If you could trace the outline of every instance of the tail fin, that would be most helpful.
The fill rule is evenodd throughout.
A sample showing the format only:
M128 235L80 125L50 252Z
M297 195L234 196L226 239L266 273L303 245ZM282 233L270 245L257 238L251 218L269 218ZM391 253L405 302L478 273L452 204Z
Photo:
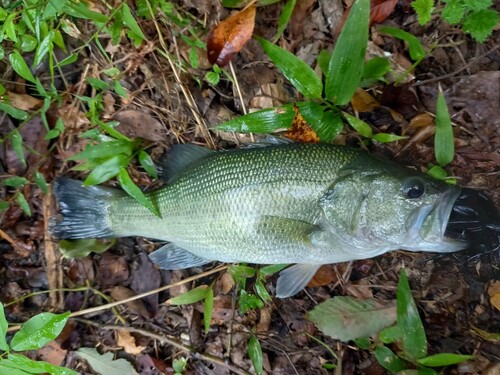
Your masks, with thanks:
M53 183L53 192L58 203L61 215L50 219L49 230L54 237L62 239L107 238L116 237L112 229L109 218L110 204L110 198L122 192L109 188L97 186L83 187L81 181L62 178L58 178Z

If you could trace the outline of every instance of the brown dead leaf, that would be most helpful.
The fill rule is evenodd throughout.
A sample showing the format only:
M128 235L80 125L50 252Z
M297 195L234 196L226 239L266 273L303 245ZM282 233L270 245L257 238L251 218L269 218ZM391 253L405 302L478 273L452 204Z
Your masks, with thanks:
M307 286L310 287L318 287L328 285L334 283L338 281L338 277L333 265L322 265L318 270Z
M210 32L207 43L207 53L209 62L213 64L217 63L220 67L228 64L235 54L239 52L251 37L253 32L255 22L256 6L253 5L229 17L225 20L221 22Z
M117 336L117 346L123 347L124 351L130 354L135 355L139 354L146 349L146 347L137 345L134 337L128 331L123 329L116 330Z
M26 94L19 94L8 91L7 95L10 105L18 109L28 111L26 110L38 109L43 105L43 101Z
M380 107L380 103L371 95L366 91L360 88L358 88L353 96L351 100L351 104L354 110L358 112L371 112L376 108Z
M119 285L125 281L129 280L129 268L127 262L124 257L113 255L107 252L103 253L98 266L97 273L97 279L100 284L103 288Z
M488 294L490 297L490 301L491 305L495 307L496 309L500 311L500 281L496 280L488 287Z
M156 142L165 140L165 134L166 136L165 128L162 123L152 116L150 114L134 110L125 110L116 114L112 119L121 122L117 129L127 136L133 138L140 138L151 141Z
M67 350L62 349L59 343L55 340L50 342L40 349L36 351L36 356L37 360L41 360L52 364L57 366L61 366L66 356Z
M370 25L376 23L380 23L386 20L390 15L393 11L398 1L399 0L371 0L370 21Z
M314 131L309 125L299 112L298 108L294 106L295 116L292 123L292 127L288 131L284 132L284 136L295 141L303 143L318 143L320 140L318 136Z
M116 301L120 301L136 296L136 293L130 289L122 286L115 286L110 293L111 297ZM137 299L126 303L126 306L129 308L131 312L139 315L147 319L149 318L149 314L142 300Z
M430 114L426 113L421 113L423 114L419 114L413 118L411 120L409 124L409 128L414 129L419 129L424 128L430 126L434 126L434 119Z

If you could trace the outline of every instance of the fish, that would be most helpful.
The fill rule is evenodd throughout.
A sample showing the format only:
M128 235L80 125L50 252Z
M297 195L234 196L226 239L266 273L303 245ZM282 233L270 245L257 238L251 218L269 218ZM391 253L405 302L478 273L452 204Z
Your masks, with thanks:
M169 242L150 254L150 259L162 269L172 270L201 266L214 261L233 263L274 264L294 264L280 272L276 287L276 297L283 298L293 296L306 286L321 265L370 258L395 250L447 253L466 249L469 239L456 227L448 236L447 227L455 203L461 194L461 188L433 178L416 170L374 156L356 148L327 144L280 143L220 151L215 151L191 144L175 145L168 154L168 162L163 172L166 183L163 187L145 194L148 200L159 209L159 217L121 190L102 186L83 186L81 181L58 177L53 183L53 190L60 212L48 225L53 237L63 239L108 238L140 236Z

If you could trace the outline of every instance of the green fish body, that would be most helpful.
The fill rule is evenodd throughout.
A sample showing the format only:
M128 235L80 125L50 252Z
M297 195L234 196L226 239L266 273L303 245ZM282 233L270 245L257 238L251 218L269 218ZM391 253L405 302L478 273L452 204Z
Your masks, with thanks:
M445 231L452 207L460 192L459 188L433 179L418 172L376 158L357 149L334 145L289 143L216 152L192 145L176 145L168 156L170 160L166 171L169 182L166 186L147 194L148 199L160 209L161 217L156 216L122 191L101 187L82 187L80 181L61 179L56 181L54 188L63 219L52 223L51 230L58 238L86 238L140 236L171 242L150 255L151 259L165 269L189 268L214 261L268 264L297 263L281 272L277 287L278 297L290 296L301 290L313 276L320 265L372 257L395 249L444 252L461 250L466 244L445 237Z

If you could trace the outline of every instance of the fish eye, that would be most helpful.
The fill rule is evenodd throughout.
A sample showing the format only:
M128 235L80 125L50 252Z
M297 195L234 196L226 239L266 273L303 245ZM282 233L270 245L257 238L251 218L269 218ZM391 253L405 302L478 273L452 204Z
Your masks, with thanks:
M410 177L405 180L402 185L402 190L405 196L406 197L412 199L420 198L425 192L425 183L421 178L415 177Z

